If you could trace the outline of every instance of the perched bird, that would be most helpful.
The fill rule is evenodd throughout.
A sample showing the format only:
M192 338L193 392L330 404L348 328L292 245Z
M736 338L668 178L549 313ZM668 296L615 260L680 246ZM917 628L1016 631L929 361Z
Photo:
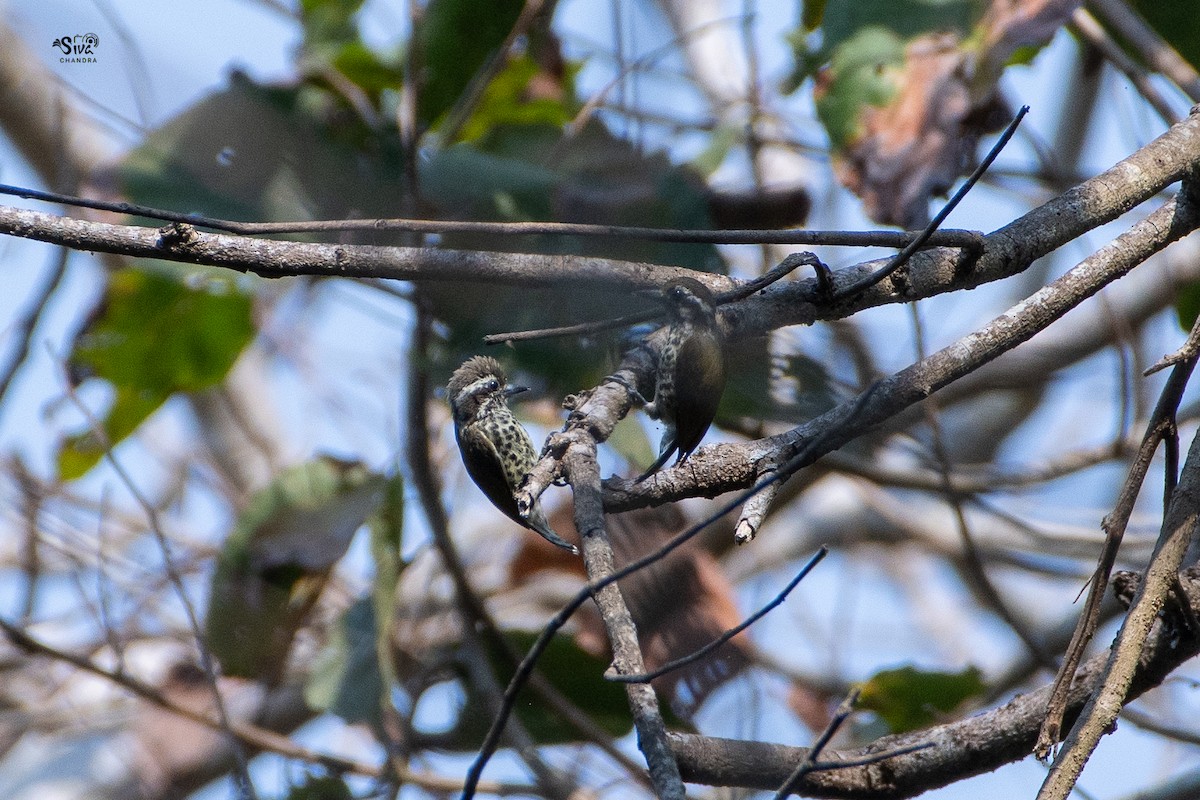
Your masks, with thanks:
M456 438L464 464L470 477L496 507L513 520L535 531L551 543L577 553L577 548L560 537L550 528L538 501L525 519L519 513L514 493L537 461L537 454L528 433L512 414L507 405L507 398L524 391L527 387L509 386L506 374L496 359L476 355L463 363L453 374L447 386L447 395L454 420Z
M710 290L698 281L688 278L680 278L667 284L661 293L669 309L670 321L665 343L659 351L654 399L644 407L652 418L661 420L665 426L658 458L637 480L643 480L661 468L674 453L678 453L676 464L688 457L697 447L714 418L726 383L726 370L723 339L717 323L715 300Z

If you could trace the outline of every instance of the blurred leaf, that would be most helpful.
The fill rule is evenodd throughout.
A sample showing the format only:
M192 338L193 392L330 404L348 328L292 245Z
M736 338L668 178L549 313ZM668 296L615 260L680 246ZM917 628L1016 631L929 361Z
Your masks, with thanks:
M860 51L851 57L863 62L862 45L873 36L868 31L886 32L900 42L901 50L905 41L925 33L953 31L965 36L988 8L987 0L826 0L811 2L803 3L798 27L787 36L792 44L796 63L792 74L784 83L792 91L821 67L848 58L841 51L847 43L864 36L869 38L849 46L851 50ZM819 50L810 50L811 32L819 29ZM876 60L883 63L885 55Z
M876 712L894 734L926 727L957 708L966 700L981 695L986 689L980 671L973 666L957 673L923 671L910 666L879 672L862 685L858 707Z
M337 50L333 58L332 66L339 72L373 97L377 97L379 93L386 89L402 89L404 75L402 67L398 60L391 59L386 60L358 40L347 43Z
M833 0L826 4L821 23L825 50L830 53L868 28L885 29L900 39L909 39L925 33L951 31L966 35L989 7L989 0Z
M802 0L801 7L801 26L804 31L812 31L822 24L823 19L828 0Z
M1177 50L1194 68L1200 70L1200 17L1194 4L1190 2L1150 2L1150 0L1133 0L1132 5L1155 31Z
M1200 314L1200 283L1192 283L1182 286L1176 294L1175 308L1179 324L1185 332L1191 330Z
M192 290L166 276L135 270L123 270L114 274L109 282L102 311L79 336L72 357L74 366L104 378L119 387L132 387L165 396L176 391L197 391L219 383L254 332L249 316L250 299L236 293L218 294Z
M398 133L371 130L347 108L344 100L316 86L265 87L235 73L228 87L209 95L148 136L122 163L120 175L126 194L137 203L224 218L260 221L394 216L398 199L404 190ZM388 243L387 237L374 236L371 243Z
M322 457L283 472L271 485L254 495L219 555L213 579L206 622L207 642L226 674L272 682L282 670L294 636L318 598L331 569L345 553L355 533L379 504L385 480L357 463Z
M428 197L450 216L494 220L548 220L678 228L705 228L711 224L702 178L691 170L673 165L663 154L646 154L613 135L601 124L595 122L569 138L550 125L501 126L479 141L450 147L423 164L422 183ZM447 376L465 358L478 352L480 338L487 333L532 329L616 317L652 305L629 296L577 285L565 288L519 288L463 283L430 285L436 316L449 327L450 338L434 369ZM602 238L446 236L441 240L444 247L538 253L574 253L681 266L710 271L725 271L718 249L710 245L659 243ZM511 368L541 377L550 393L559 396L593 384L606 373L619 332L582 342L575 338L526 342L502 358Z
M608 439L607 444L617 452L627 463L635 465L648 465L652 463L657 455L658 451L657 445L652 443L644 428L631 414L620 420Z
M604 680L603 675L609 663L584 651L568 636L555 636L538 662L538 669L550 683L602 728L613 736L621 736L628 732L632 725L624 687L620 684ZM578 740L578 734L548 707L527 693L517 705L517 715L538 744L552 744ZM527 653L541 632L520 631L506 631L505 636L517 653ZM494 654L493 665L505 685L511 678L513 670Z
M114 445L134 431L152 413L174 393L203 390L219 384L254 335L250 298L235 292L218 293L192 289L164 274L126 268L111 275L99 312L90 319L77 338L70 362L73 374L102 378L113 385L116 397L104 423L105 437ZM81 476L103 456L102 442L90 431L67 441L59 455L59 470L64 481Z
M743 133L731 125L721 125L712 132L704 149L691 161L691 165L698 173L707 177L711 177L725 160L728 155L739 143Z
M827 74L822 79L822 89L816 100L817 113L835 147L843 148L856 138L861 129L861 117L864 106L884 106L897 90L888 68L898 68L904 61L904 41L893 32L879 27L868 27L859 31L836 50Z
M348 42L357 41L358 31L353 19L362 5L363 0L301 0L300 5L301 17L305 38L305 49L309 52L325 48L336 50Z
M333 776L310 776L306 778L304 783L290 788L285 800L353 800L354 796L344 781L340 778Z
M405 565L402 558L404 503L404 481L398 474L384 484L382 503L368 522L371 538L371 551L375 567L372 592L372 599L376 629L375 635L377 660L385 685L390 686L397 682L390 651L391 643L390 636L396 612L396 586Z
M333 628L329 641L315 659L304 689L305 702L313 709L335 714L351 724L363 722L378 725L381 721L381 700L385 695L385 681L380 671L376 643L376 619L371 598L363 598L352 605Z
M538 662L538 669L550 683L606 731L615 737L628 733L632 725L623 687L601 677L609 663L582 650L570 637L555 636ZM477 749L492 722L490 715L478 711L488 705L466 678L459 678L466 696L449 731L438 735L439 746L458 751L471 751ZM527 689L520 695L514 712L537 744L560 744L579 740L579 734L553 710L541 702L534 693ZM528 651L540 632L508 630L503 633L515 652L522 654ZM512 666L500 653L490 653L493 668L500 682L506 686L512 676Z
M443 207L457 209L458 215L472 219L519 221L548 218L550 214L550 193L560 177L552 168L517 158L510 158L482 151L475 146L466 143L452 146L436 154L428 163L421 176L423 189Z
M498 50L507 37L524 6L523 0L431 0L425 9L416 40L420 42L424 81L418 97L418 115L422 123L430 126L457 101L479 70Z
M717 424L724 420L742 419L779 421L793 424L819 415L835 404L836 397L829 375L821 363L800 353L772 357L765 339L737 341L728 347L726 356L729 369L728 383L718 411Z
M541 68L529 55L523 55L511 59L487 86L474 112L464 125L459 136L464 142L480 139L495 129L507 125L530 126L544 126L555 131L572 120L576 111L571 84L569 80L558 98L530 95L530 83L541 74ZM572 76L576 69L570 69L567 74Z

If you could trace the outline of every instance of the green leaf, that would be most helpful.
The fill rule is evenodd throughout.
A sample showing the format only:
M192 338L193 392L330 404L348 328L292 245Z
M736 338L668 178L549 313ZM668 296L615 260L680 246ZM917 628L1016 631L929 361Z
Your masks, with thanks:
M339 48L333 58L332 67L374 98L385 89L402 89L404 74L400 62L393 59L385 59L370 49L360 41L351 41Z
M1132 4L1152 28L1170 44L1196 69L1200 70L1200 17L1194 2L1166 2L1146 0L1135 0Z
M236 73L227 88L210 94L149 136L121 165L122 188L132 200L147 205L229 219L263 221L395 216L397 198L405 191L399 134L394 130L376 131L346 110L345 100L318 86L263 87ZM388 237L373 237L372 243L389 244Z
M584 651L570 637L555 636L538 662L537 669L552 685L614 738L628 733L632 726L624 689L620 684L604 680L603 674L609 663ZM460 663L457 681L463 690L463 702L447 731L440 729L435 734L439 746L451 750L468 752L477 750L492 722L489 715L478 710L488 707L488 702L466 676L471 671ZM514 712L537 744L557 744L578 741L580 735L551 708L542 703L535 693L526 687L518 697ZM527 653L540 632L508 630L503 633L515 653ZM501 653L489 652L492 667L502 685L507 685L513 674L512 665Z
M613 736L621 736L630 730L632 723L623 685L602 678L609 663L584 651L570 637L555 636L538 662L538 669L550 683L602 728ZM551 744L578 741L578 733L561 719L557 712L541 702L527 690L521 697L516 707L516 714L538 744ZM541 632L521 631L506 631L504 635L516 653L527 653ZM507 684L512 675L511 666L497 654L492 654L493 666L503 684ZM470 730L481 739L491 720L483 719L472 723ZM465 714L474 716L470 710L481 707L483 700L469 695ZM477 742L467 745L467 749L477 746Z
M418 116L424 124L431 125L457 101L480 69L498 50L512 29L524 5L523 0L431 0L426 8L417 37L421 50L424 81L418 100Z
M989 3L984 0L831 0L811 3L805 0L797 26L787 37L793 48L796 63L791 74L784 83L787 90L792 91L823 67L837 61L844 45L862 36L870 29L887 32L902 44L924 33L954 31L965 37L983 15ZM875 61L883 63L887 54L881 54ZM853 50L861 50L862 42L852 45ZM815 31L819 31L819 37L809 36ZM862 53L855 58L862 60Z
M345 553L355 533L379 505L385 480L357 463L323 457L288 470L252 498L219 555L212 582L206 624L207 642L226 674L271 682L282 670L293 639L323 589L329 572Z
M1190 283L1181 287L1176 296L1175 308L1179 324L1184 331L1190 331L1195 324L1197 318L1200 314L1200 283Z
M876 712L892 731L897 733L924 728L958 708L965 700L982 695L986 688L979 670L973 666L957 673L919 670L911 666L881 671L862 685L858 707Z
M317 776L309 775L304 783L290 788L285 800L353 800L354 796L344 781L340 778L333 776Z
M801 7L801 28L805 31L811 32L822 24L828 0L802 0Z
M826 4L821 25L826 53L833 51L868 28L884 29L901 39L908 40L925 33L951 30L965 36L983 15L990 3L985 0L832 0Z
M816 101L817 114L827 131L831 141L836 148L843 148L853 142L860 130L860 122L865 106L884 106L894 94L896 87L888 68L901 66L904 58L904 41L893 32L883 28L871 26L859 31L836 50L829 66L827 83Z
M629 464L645 466L652 464L658 453L657 443L652 444L643 426L631 415L619 421L606 443L612 448Z
M328 47L336 48L345 43L358 40L358 32L354 17L362 6L363 0L301 0L300 7L302 23L305 35L305 49Z
M350 723L370 723L377 726L381 721L381 698L385 697L385 681L380 671L376 643L376 623L372 600L364 597L349 608L333 629L329 642L321 651L314 662L304 689L305 702L313 709L335 714Z
M728 372L728 382L718 410L717 423L739 421L743 428L747 419L754 425L765 420L794 424L815 417L833 407L838 397L823 364L802 354L771 355L766 338L739 341L727 346L726 357Z
M90 320L78 337L70 360L73 374L100 377L113 385L115 397L104 424L105 437L112 445L125 438L174 393L199 391L218 385L254 335L250 298L235 291L217 292L193 289L164 274L126 268L111 275L99 313ZM103 441L91 431L68 440L60 453L59 468L64 481L81 476L103 456Z
M396 587L405 565L402 556L404 502L402 477L396 475L385 483L382 503L368 522L371 538L371 550L375 568L372 591L372 598L376 630L375 634L378 664L386 686L396 684L396 677L390 652L391 634L396 612Z
M544 126L556 131L573 119L577 107L573 102L545 97L530 98L528 91L530 82L539 72L539 67L529 55L512 58L487 86L476 108L461 130L460 137L463 141L478 140L499 127L507 125L528 126ZM578 71L578 66L568 69L568 79L563 93L565 97L573 97L571 76Z

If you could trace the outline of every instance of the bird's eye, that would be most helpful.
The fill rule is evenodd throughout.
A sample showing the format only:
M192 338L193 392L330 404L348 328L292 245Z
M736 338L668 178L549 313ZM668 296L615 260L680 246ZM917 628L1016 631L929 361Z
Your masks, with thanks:
M493 392L499 390L499 383L496 379L492 379L487 383L486 387L489 392Z

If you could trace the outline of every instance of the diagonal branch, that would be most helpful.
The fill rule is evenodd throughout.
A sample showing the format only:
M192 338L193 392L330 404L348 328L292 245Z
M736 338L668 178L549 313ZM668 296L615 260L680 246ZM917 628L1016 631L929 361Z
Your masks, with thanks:
M1200 434L1194 439L1163 524L1159 540L1149 567L1138 588L1131 608L1119 631L1104 668L1099 686L1086 705L1079 720L1069 734L1038 795L1039 800L1060 800L1070 794L1084 766L1102 736L1110 730L1129 694L1138 667L1140 655L1163 606L1179 580L1178 573L1189 545L1196 536L1200 520Z
M640 483L615 478L606 481L605 507L610 511L626 510L694 496L712 497L751 485L757 476L788 461L811 440L820 438L819 446L808 449L807 465L1036 335L1063 315L1171 243L1200 227L1200 211L1186 199L1169 201L1056 280L973 333L875 384L867 393L842 404L803 425L782 434L747 443L708 446L694 453L684 465L657 473L654 480ZM595 420L593 427L603 430L607 421Z
M807 797L865 800L902 800L1028 758L1038 733L1051 689L1049 685L1018 696L999 708L926 730L885 736L856 751L826 751L821 763L849 762L880 753L898 753L887 761L810 773L795 790ZM684 779L690 783L775 790L807 756L809 749L754 741L745 741L672 733L671 742ZM1129 692L1130 699L1160 684L1179 666L1200 652L1200 641L1183 618L1184 614L1169 614L1164 624L1151 632L1139 657ZM1101 682L1108 654L1101 654L1084 663L1069 694L1068 718L1073 720ZM1200 571L1185 571L1185 596L1195 598ZM911 747L922 748L905 755L898 754Z
M524 286L589 285L623 291L660 286L670 279L697 274L682 268L579 256L520 254L266 240L200 232L183 222L160 229L92 222L0 205L0 232L78 249L214 266L271 277L298 275L386 278L425 281L467 281ZM1194 113L1120 163L985 237L982 257L969 251L941 248L917 253L904 269L854 297L830 305L822 302L827 295L815 278L775 286L723 312L724 321L734 338L757 335L780 327L842 317L882 304L908 302L955 290L971 288L1022 272L1036 259L1132 209L1188 174L1200 161L1200 113ZM877 271L888 260L875 260L840 271L834 287L850 285ZM707 274L708 281L726 281Z
M1180 354L1187 354L1186 358L1177 360L1153 414L1136 457L1130 467L1112 512L1101 522L1105 533L1105 542L1095 571L1089 583L1087 599L1055 681L1051 699L1036 751L1042 757L1048 755L1052 746L1059 740L1066 697L1077 666L1099 623L1100 607L1127 525L1133 512L1135 503L1159 445L1169 438L1178 441L1176 413L1195 365L1200 343L1200 320L1198 320ZM1174 470L1170 469L1168 487L1174 479Z

